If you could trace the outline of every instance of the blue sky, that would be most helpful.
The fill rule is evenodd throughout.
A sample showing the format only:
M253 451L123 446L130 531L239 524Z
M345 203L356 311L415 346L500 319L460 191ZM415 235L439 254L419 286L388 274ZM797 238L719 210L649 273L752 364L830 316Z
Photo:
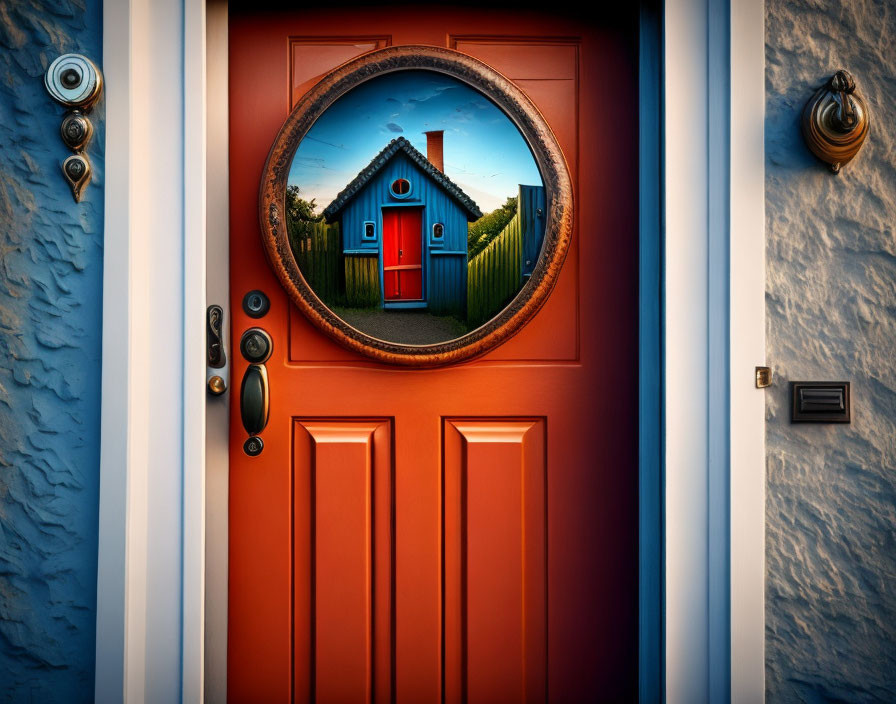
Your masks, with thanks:
M315 200L320 213L350 181L394 138L402 136L426 155L426 130L444 130L444 151L445 173L474 200L484 213L501 206L507 197L516 196L518 184L542 185L542 179L527 144L509 118L484 96L456 79L429 71L404 71L383 76L364 83L341 98L324 113L301 142L291 167L288 183L298 185L303 198Z

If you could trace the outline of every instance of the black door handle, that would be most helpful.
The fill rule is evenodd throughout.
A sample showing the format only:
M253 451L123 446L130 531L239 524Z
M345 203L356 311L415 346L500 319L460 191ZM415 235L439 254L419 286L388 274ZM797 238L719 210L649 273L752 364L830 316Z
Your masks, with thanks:
M241 420L246 431L250 436L258 435L266 427L269 416L269 396L268 377L265 366L261 364L250 364L245 373L241 384L240 403Z
M270 358L273 348L273 342L269 334L261 328L251 328L243 333L240 343L240 352L249 363L242 380L240 394L240 412L242 423L249 437L244 445L244 451L251 456L257 456L262 451L264 444L258 436L268 424L270 400L268 376L264 363Z

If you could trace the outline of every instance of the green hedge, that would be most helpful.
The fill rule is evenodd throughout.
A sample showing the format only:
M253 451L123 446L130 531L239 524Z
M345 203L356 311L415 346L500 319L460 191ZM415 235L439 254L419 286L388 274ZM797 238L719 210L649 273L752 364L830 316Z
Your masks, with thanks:
M380 287L377 256L362 255L356 256L346 255L344 259L346 306L359 308L370 307L378 307L380 302Z

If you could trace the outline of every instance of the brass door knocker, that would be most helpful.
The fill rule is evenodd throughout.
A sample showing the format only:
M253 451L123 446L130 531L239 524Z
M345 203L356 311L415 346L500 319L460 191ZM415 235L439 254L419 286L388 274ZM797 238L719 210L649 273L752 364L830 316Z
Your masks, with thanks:
M832 172L837 174L842 166L851 160L859 151L868 133L869 127L869 117L866 102L856 91L855 80L847 70L838 70L814 95L805 106L802 115L802 131L808 147L820 159L829 165Z

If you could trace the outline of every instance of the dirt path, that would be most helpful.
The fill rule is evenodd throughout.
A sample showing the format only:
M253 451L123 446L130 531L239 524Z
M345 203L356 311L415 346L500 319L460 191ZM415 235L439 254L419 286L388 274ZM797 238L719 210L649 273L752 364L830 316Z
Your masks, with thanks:
M430 344L447 341L464 335L468 330L465 324L453 316L436 316L426 311L416 310L366 310L343 308L334 308L334 312L352 326L373 337L392 342L407 344Z

